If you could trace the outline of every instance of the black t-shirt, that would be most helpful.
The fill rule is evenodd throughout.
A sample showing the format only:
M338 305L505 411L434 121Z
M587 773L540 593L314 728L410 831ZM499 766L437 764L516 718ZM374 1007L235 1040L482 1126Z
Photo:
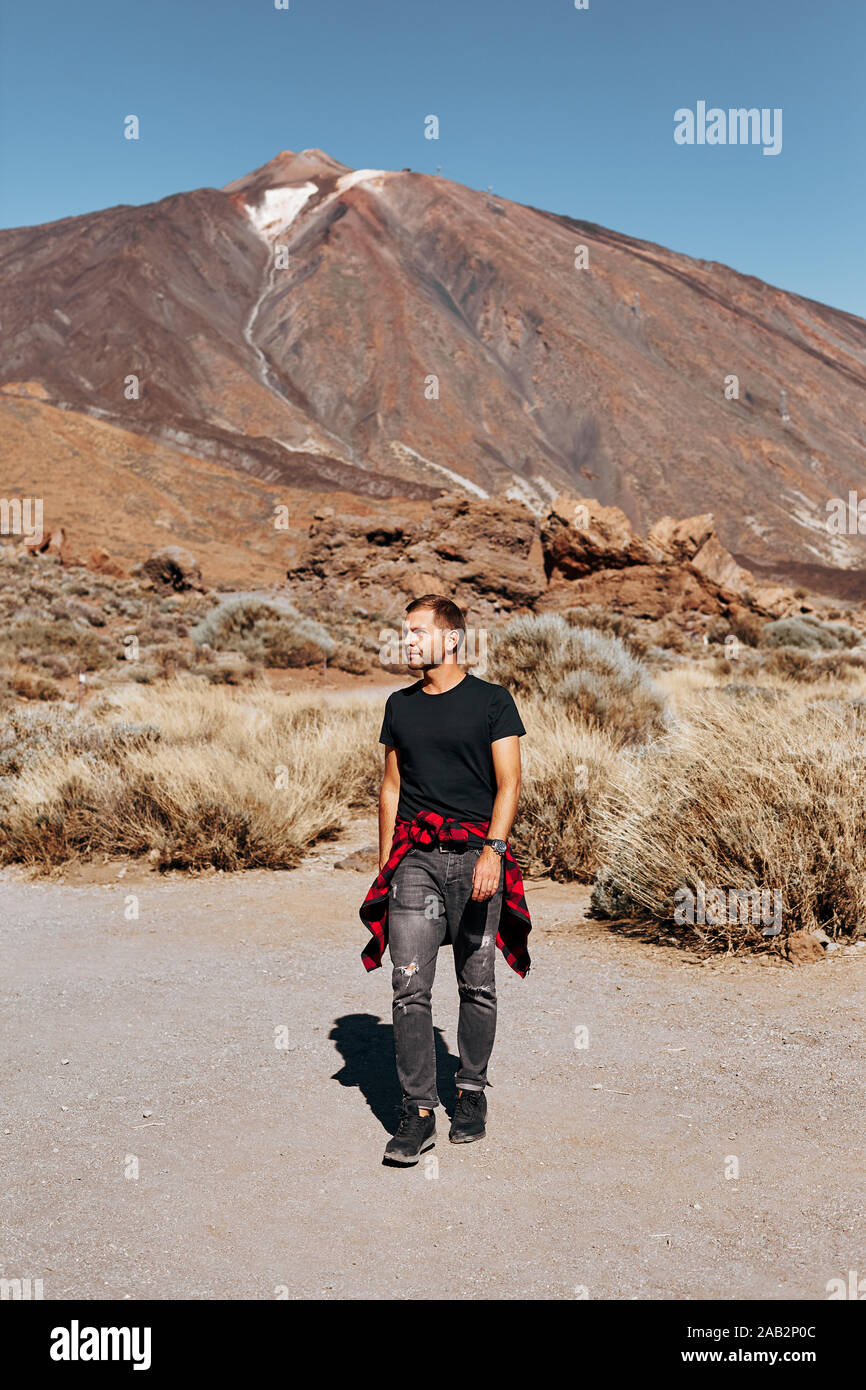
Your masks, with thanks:
M379 742L397 748L401 785L397 816L408 821L421 811L431 810L447 817L469 820L489 820L496 793L496 782L490 744L498 739L526 733L510 691L467 673L459 683L438 696L423 692L421 681L388 696Z

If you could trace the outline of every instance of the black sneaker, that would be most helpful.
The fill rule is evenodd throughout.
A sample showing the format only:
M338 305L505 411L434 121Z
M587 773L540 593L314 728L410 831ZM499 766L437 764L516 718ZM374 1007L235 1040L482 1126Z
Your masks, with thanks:
M394 1137L387 1143L383 1161L408 1165L417 1163L421 1154L433 1146L435 1141L435 1113L432 1109L427 1117L420 1114L417 1104L403 1101L399 1125Z
M485 1136L486 1130L487 1101L483 1090L464 1090L458 1098L449 1134L450 1141L454 1143L471 1142Z

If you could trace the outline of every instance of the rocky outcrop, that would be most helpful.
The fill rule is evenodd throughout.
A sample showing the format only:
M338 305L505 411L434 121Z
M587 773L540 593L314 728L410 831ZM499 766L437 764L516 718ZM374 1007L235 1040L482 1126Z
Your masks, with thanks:
M32 555L39 554L48 554L57 556L62 559L68 554L66 533L62 527L56 527L52 530L43 532L38 538L28 539L23 542L25 551Z
M652 527L646 540L637 535L624 513L616 507L603 507L593 499L559 496L540 529L549 586L534 604L537 611L565 611L569 608L602 605L638 618L656 621L669 616L686 627L698 616L726 616L744 607L768 614L749 595L754 577L734 560L717 539L711 513L680 519L665 516Z
M592 499L559 495L541 526L541 543L543 548L545 569L549 578L554 572L567 579L576 579L603 569L616 569L634 565L650 564L663 560L662 550L637 536L624 512L614 506L607 507Z
M122 577L125 572L122 566L113 558L108 550L102 547L90 551L87 561L87 567L99 573L114 577Z
M331 602L350 601L367 612L399 616L407 599L430 591L451 594L477 621L515 612L558 612L598 605L652 622L669 618L690 631L716 617L732 618L750 612L769 617L774 611L755 601L751 574L739 566L717 540L710 514L681 520L662 518L646 540L637 534L623 511L580 496L560 495L540 523L523 504L472 499L455 493L432 502L429 517L418 523L406 517L363 518L342 516L329 507L316 512L300 562L288 572L289 589L321 593ZM777 603L789 592L780 589L772 595Z
M678 520L669 516L662 517L653 525L648 534L648 541L662 552L666 560L681 563L690 562L705 543L714 534L715 528L714 517L709 513Z
M686 619L702 613L708 617L723 615L727 605L715 586L704 581L700 575L684 567L673 565L637 565L624 569L602 570L573 582L553 584L535 604L536 612L565 612L571 608L598 605L638 618L654 621L667 617Z
M797 597L793 590L784 586L765 582L754 584L750 591L753 604L758 608L771 614L776 618L792 616L796 614L815 612L813 605Z
M419 523L392 517L376 521L342 515L327 507L315 513L300 561L286 574L290 587L319 591L333 603L351 594L353 603L369 612L390 613L406 599L430 592L446 592L479 617L530 608L547 586L536 518L520 503L477 500L454 494L433 501L428 519Z

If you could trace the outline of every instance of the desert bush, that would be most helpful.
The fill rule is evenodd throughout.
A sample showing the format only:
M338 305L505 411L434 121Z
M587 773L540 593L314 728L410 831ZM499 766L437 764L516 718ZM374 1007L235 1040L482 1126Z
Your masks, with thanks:
M138 684L147 685L154 683L160 674L160 669L156 662L150 661L136 660L123 668L123 678Z
M262 669L247 659L238 657L234 654L222 654L223 658L227 656L234 658L207 662L201 667L196 669L196 674L204 676L211 684L237 687L258 680Z
M677 623L668 615L653 624L653 643L664 652L684 653L689 647L683 632Z
M816 664L809 652L796 647L779 646L770 649L765 657L764 670L787 680L806 681L817 678Z
M492 635L488 680L505 685L518 695L535 695L560 704L568 714L591 727L604 729L615 743L639 742L662 732L668 724L664 697L636 658L629 654L621 640L590 628L572 627L558 613L515 618L499 632Z
M85 622L94 627L102 627L106 625L106 621L104 613L92 603L86 602L80 598L70 597L61 608L58 617L67 615L74 621ZM56 605L52 605L52 611L56 611ZM65 608L65 613L61 611Z
M775 647L766 652L763 664L763 671L797 683L813 683L823 679L852 680L861 675L866 667L866 657L850 650L835 650L814 654L795 647Z
M855 704L781 702L774 707L752 700L745 720L737 700L726 701L710 692L697 702L669 740L648 749L642 759L624 751L597 813L598 848L603 864L592 899L599 916L625 916L668 933L676 922L677 893L780 891L782 904L782 939L793 931L824 929L830 936L851 935L866 927L866 719ZM729 949L766 946L761 923L728 920L689 926L709 947Z
M330 659L330 664L344 671L355 674L363 674L371 669L372 663L371 659L367 652L357 643L341 642L336 647Z
M153 655L162 674L172 674L178 671L188 670L191 665L191 657L189 652L182 647L174 645L158 646L154 651Z
M144 692L128 686L98 695L83 725L72 715L30 726L32 737L20 738L27 725L0 721L0 756L8 755L0 784L0 859L45 866L95 854L150 854L161 868L294 868L311 843L334 835L351 809L371 802L379 782L379 750L375 741L380 713L365 702L323 709L301 696L277 696L263 689L241 694L187 678Z
M0 630L0 653L13 653L25 648L42 653L73 653L76 666L88 671L102 668L110 664L115 655L111 639L100 635L89 627L84 628L65 618L43 620L19 613L18 619Z
M237 594L216 605L190 632L193 642L219 650L234 650L273 668L299 667L314 664L333 653L337 644L322 625L302 615L290 604L243 594Z
M90 718L82 720L64 711L45 711L36 707L18 707L5 713L0 726L0 774L8 779L17 777L28 765L50 759L59 760L80 755L98 760L118 760L127 752L159 740L161 733L153 724L120 721L102 723ZM7 794L14 789L14 783L6 783L5 790Z
M767 704L774 704L786 698L783 691L772 687L750 684L745 682L737 681L727 683L719 688L719 693L729 698L744 700L760 700Z
M511 846L527 877L546 875L560 881L590 881L599 866L594 814L603 790L608 784L618 752L615 740L607 733L576 721L560 704L529 698L520 701L523 720L532 735L523 749L523 782L516 820L510 836Z
M575 606L562 611L562 615L568 623L574 626L593 628L619 638L631 654L641 659L646 653L648 645L647 639L641 634L637 620L629 616L615 611L600 604L593 604L585 606Z
M51 677L25 669L8 673L6 677L8 688L18 696L30 700L54 701L62 698L62 690Z
M866 655L850 650L839 652L832 652L815 660L815 665L819 667L823 677L845 680L855 679L863 674L866 669Z
M812 614L802 614L786 618L778 619L764 625L761 635L761 645L768 647L790 647L813 651L822 650L837 650L855 646L859 643L861 635L857 629L841 623L826 624Z
M56 679L67 677L72 674L73 668L68 658L60 654L51 652L40 654L39 664Z
M713 619L707 631L708 641L714 644L723 644L728 637L733 636L740 642L749 647L757 647L766 621L755 614L744 611L727 618L720 616Z

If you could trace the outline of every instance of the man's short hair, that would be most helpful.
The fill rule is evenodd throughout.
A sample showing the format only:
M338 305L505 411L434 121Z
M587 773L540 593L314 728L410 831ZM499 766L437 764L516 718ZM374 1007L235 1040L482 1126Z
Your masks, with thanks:
M415 611L427 608L433 612L437 626L444 630L459 630L465 635L466 624L464 612L456 603L444 596L433 594L429 594L413 600L407 607L405 611L406 616ZM464 638L460 638L457 645L458 650Z

